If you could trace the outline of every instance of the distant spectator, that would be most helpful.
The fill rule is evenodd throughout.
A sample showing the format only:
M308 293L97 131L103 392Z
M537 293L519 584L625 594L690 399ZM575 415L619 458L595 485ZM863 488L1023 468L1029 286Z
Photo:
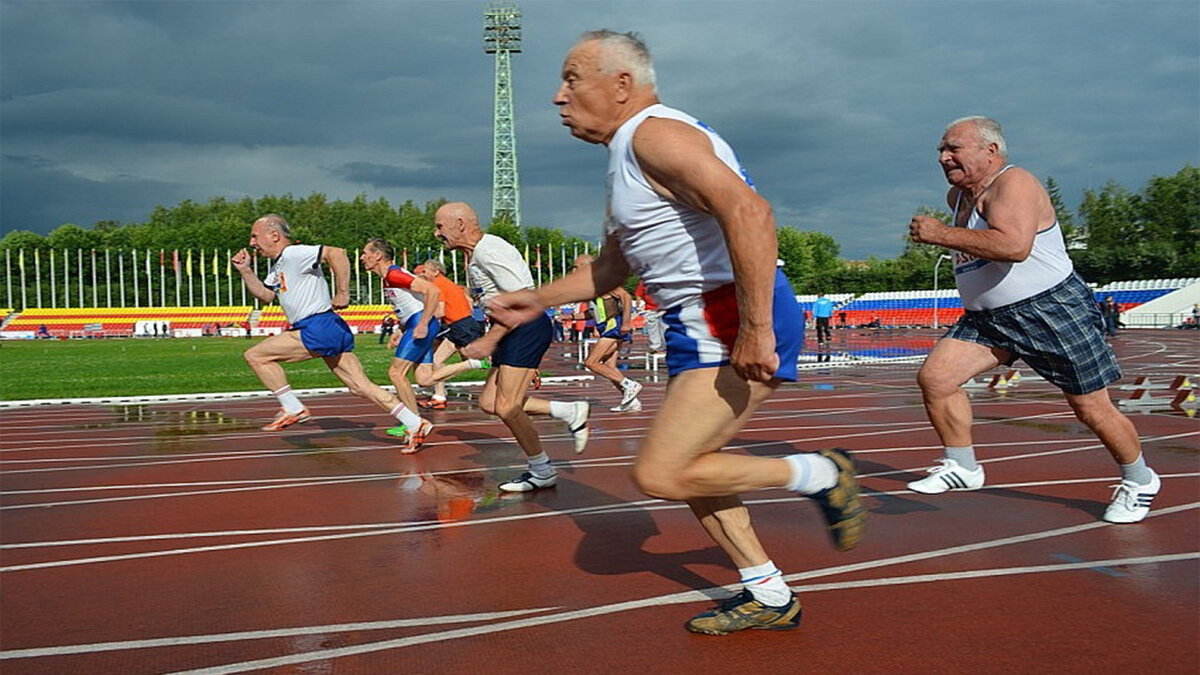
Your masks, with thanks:
M1106 334L1111 337L1117 335L1120 315L1120 307L1111 295L1107 295L1100 305L1100 309L1105 323Z
M45 323L40 324L35 334L35 337L40 338L53 338L47 327Z
M382 344L394 333L396 322L392 315L390 314L383 318L381 325L381 330L379 339L379 343Z
M833 315L833 302L826 296L824 292L819 292L818 297L813 306L812 312L815 319L817 340L819 345L823 345L826 341L831 340L832 336L830 321Z
M666 325L661 321L664 311L647 293L644 282L640 280L635 290L635 296L643 301L644 305L643 314L645 321L645 330L649 343L650 352L661 354L666 353L665 334Z

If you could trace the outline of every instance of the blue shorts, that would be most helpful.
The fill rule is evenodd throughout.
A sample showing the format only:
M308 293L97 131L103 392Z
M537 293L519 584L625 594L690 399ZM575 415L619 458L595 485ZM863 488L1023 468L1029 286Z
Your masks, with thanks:
M538 368L553 339L553 329L550 319L543 313L537 318L512 330L501 339L493 354L492 360L494 364L525 368Z
M631 341L632 337L632 333L622 333L621 329L623 322L621 316L617 316L607 320L598 326L600 331L599 337L623 341Z
M716 367L729 364L731 351L736 341L740 322L735 286L728 284L702 294L697 302L667 309L661 318L666 327L667 364L668 374L673 376L690 369ZM787 278L777 269L773 303L773 326L780 365L774 377L787 381L795 381L798 376L797 362L804 340L804 317Z
M442 328L436 337L448 339L457 348L461 348L484 335L486 331L485 325L473 316L466 316Z
M395 358L404 360L414 363L433 363L433 347L439 328L439 321L435 318L430 320L426 337L416 341L411 332L422 316L422 312L417 312L409 318L404 327L403 334L395 351Z
M1120 378L1122 374L1112 349L1105 339L1105 325L1088 285L1074 273L1057 286L1026 299L998 308L966 312L944 336L1004 350L1012 355L1008 365L1018 357L1048 381L1070 394L1085 394L1102 389Z
M301 341L307 350L324 357L332 356L353 351L355 346L353 334L346 322L334 310L324 312L308 316L293 324L291 330L299 331Z

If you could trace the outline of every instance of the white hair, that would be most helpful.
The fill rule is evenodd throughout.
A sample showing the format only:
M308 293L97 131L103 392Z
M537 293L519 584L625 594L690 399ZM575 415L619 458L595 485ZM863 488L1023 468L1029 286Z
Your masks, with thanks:
M599 41L604 48L600 67L607 75L621 69L628 69L637 85L647 85L654 91L656 87L656 78L651 56L647 47L636 32L620 33L605 29L584 32L576 44L591 41Z
M973 122L984 145L994 143L998 146L999 155L1007 158L1007 146L1002 127L998 122L985 116L976 115L959 118L947 125L945 131L964 123Z

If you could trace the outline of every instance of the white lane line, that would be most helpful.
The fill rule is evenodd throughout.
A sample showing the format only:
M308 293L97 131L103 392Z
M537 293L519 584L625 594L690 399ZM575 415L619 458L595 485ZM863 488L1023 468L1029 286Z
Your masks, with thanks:
M378 529L311 536L182 548L114 555L57 560L0 567L0 572L13 572L189 554L296 544L364 537L382 536L455 527L477 526L544 518L567 517L582 515L619 513L626 510L674 510L686 508L686 504L679 504L652 500L645 504L621 503L555 511L507 515L472 521L459 521L448 523L437 521L423 521L382 526ZM1056 485L1066 483L1111 481L1107 478L1076 479L1003 484L985 486L984 490L989 490ZM807 497L792 496L744 501L750 505L804 501ZM884 492L866 493L880 495L913 494L908 489ZM1160 478L1169 479L1178 477L1172 474L1163 474ZM1150 513L1169 513L1171 507ZM1187 474L1179 477L1191 477L1197 474ZM1097 525L1108 525L1102 522Z
M580 610L513 620L482 626L433 633L333 649L322 650L177 672L171 675L224 675L266 668L337 658L495 633L630 611L650 606L658 606L707 600L711 597L698 590L656 598L607 605ZM994 577L1019 574L1059 572L1094 566L1098 564L1121 565L1157 564L1197 558L1199 554L1185 553L1090 562L1046 565L1043 569L1031 567L1003 568L972 571L981 577ZM823 584L822 590L861 587L863 582L845 582L845 584ZM935 580L915 578L909 581L897 581L894 583L916 583Z
M470 614L440 616L302 627L161 638L157 638L0 651L0 659L10 659L87 654L107 651L229 642L307 635L402 628L497 620L558 610L562 607L541 608Z

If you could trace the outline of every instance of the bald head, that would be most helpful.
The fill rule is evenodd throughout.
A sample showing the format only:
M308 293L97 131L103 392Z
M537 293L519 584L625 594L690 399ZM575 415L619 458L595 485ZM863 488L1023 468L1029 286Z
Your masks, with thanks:
M471 250L483 235L475 211L467 204L463 202L451 202L440 207L435 214L435 236L442 242L444 247L450 249Z
M271 259L277 258L286 246L292 243L294 237L291 226L283 217L276 214L267 214L257 219L252 225L249 244L251 248Z

